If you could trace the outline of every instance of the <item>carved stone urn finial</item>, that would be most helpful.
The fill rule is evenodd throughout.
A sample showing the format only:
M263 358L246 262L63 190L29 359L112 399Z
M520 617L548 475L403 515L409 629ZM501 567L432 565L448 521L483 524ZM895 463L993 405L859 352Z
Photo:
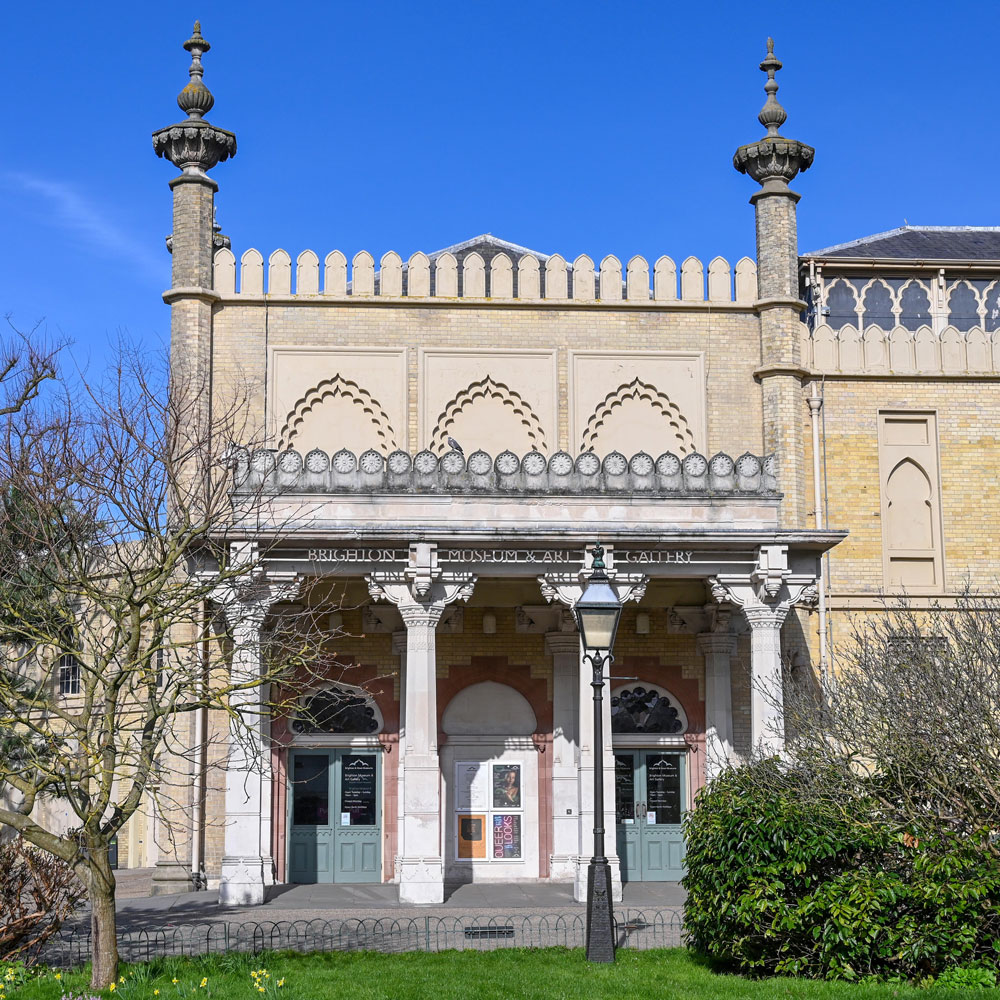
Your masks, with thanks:
M774 42L772 38L767 38L767 56L760 64L760 69L768 75L764 88L768 96L757 118L768 132L760 141L739 147L734 156L734 166L739 172L748 174L761 185L773 190L787 190L787 185L800 171L804 171L812 164L815 151L812 147L793 139L788 139L781 135L779 130L787 119L787 113L776 97L779 86L775 78L775 73L783 67L774 54Z
M214 97L203 81L202 55L210 50L211 46L202 36L200 21L195 21L192 36L182 45L192 56L189 72L190 80L177 97L178 106L189 116L182 122L153 132L153 146L157 155L166 158L187 173L203 173L218 163L236 155L236 138L233 133L210 125L203 117L214 107Z

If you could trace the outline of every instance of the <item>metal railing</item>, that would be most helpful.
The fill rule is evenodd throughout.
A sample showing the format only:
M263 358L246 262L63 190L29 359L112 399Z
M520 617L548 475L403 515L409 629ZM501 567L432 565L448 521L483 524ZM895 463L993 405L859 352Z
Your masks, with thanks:
M505 948L583 947L585 943L585 916L581 914L532 914L528 915L383 917L331 920L243 922L212 921L122 932L118 937L121 960L137 962L168 956L189 956L233 952L254 953L288 950L301 952L366 950L384 953L435 952L449 949L487 951ZM642 949L678 947L682 944L682 912L680 907L650 911L627 909L615 914L615 934L618 948ZM40 960L51 966L70 969L90 960L90 930L84 927L65 927L46 944Z

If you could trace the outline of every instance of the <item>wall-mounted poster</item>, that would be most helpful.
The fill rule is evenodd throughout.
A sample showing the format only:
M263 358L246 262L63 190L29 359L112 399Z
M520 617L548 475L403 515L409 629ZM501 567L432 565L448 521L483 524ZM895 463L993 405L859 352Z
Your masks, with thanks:
M341 807L342 825L359 826L376 824L377 804L377 772L376 757L365 754L344 754L342 758L341 779ZM343 820L346 814L348 821Z
M517 859L521 858L521 818L519 814L493 814L493 856L494 860Z
M456 767L456 808L460 810L484 810L489 808L489 777L488 764L481 762L457 762Z
M492 765L493 787L493 809L521 809L521 764L502 763Z
M457 820L457 838L458 848L457 853L459 858L476 859L486 859L486 815L458 815Z

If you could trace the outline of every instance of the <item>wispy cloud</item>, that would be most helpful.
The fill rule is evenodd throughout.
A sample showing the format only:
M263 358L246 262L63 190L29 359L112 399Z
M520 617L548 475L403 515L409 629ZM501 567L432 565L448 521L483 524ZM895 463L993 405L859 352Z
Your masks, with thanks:
M145 279L160 283L169 275L163 257L155 254L149 245L110 221L100 205L84 196L69 183L16 172L4 172L0 177L3 184L35 198L47 223L57 228L80 237L83 244L104 254L130 263Z

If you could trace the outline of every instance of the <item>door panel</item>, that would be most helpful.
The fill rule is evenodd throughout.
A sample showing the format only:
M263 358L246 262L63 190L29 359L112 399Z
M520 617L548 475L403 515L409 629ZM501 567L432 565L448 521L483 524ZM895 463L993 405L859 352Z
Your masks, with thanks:
M290 818L288 853L288 881L304 883L357 882L379 882L381 877L380 759L378 753L332 750L318 751L293 751L291 755L289 788Z
M686 809L685 754L667 751L615 751L617 843L623 881L656 881L679 880L685 872L682 821Z

